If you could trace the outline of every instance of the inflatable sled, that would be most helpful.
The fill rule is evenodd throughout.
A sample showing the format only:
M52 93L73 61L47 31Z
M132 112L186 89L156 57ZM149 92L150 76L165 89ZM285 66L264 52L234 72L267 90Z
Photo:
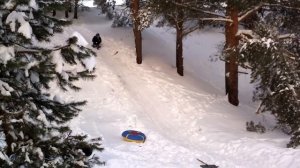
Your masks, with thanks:
M133 130L127 130L123 132L122 135L122 136L124 140L129 142L144 143L146 139L145 133L144 135L142 132L141 132Z

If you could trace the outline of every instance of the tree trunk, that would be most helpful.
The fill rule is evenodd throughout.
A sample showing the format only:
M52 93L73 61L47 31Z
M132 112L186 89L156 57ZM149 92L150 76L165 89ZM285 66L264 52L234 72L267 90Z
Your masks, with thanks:
M176 29L176 62L177 72L180 76L184 76L184 72L183 59L183 41L182 43L183 37L183 31L182 27L183 25L181 21L179 24L178 22L178 25Z
M56 16L56 10L53 10L52 12L52 16Z
M178 16L176 22L175 20L176 26L176 62L177 72L180 76L184 76L183 56L183 22L184 12L181 7L178 7ZM178 0L175 2L179 3L182 3L182 0Z
M65 10L65 17L68 18L69 17L69 13L68 10Z
M137 64L141 64L142 62L142 37L141 30L139 30L139 27L140 21L138 17L139 5L139 0L131 0L131 10L133 17L134 23L133 27L133 31L135 38L136 56L136 60Z
M75 0L74 9L74 19L78 19L78 0Z
M69 18L69 11L70 13L69 8L71 8L71 4L70 0L66 0L64 4L65 6L65 17L68 18Z
M229 32L231 23L230 22L226 22L225 29L225 45L224 49L225 57L225 93L226 95L229 94L229 69L230 65L229 62L229 55L227 51L229 50L226 50L230 47L228 47L229 43L229 40L228 42L230 31Z
M227 22L226 24L226 28L225 35L226 41L225 48L226 52L225 75L225 82L226 94L228 94L228 101L232 104L236 106L238 106L239 102L238 97L238 65L237 61L238 53L236 50L239 42L237 37L236 36L238 29L238 11L235 7L228 5L227 12L227 16L228 16L234 21L231 23Z

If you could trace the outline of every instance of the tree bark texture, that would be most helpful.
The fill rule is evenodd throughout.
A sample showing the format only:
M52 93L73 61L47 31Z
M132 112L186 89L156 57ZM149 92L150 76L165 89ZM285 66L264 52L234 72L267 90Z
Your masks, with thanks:
M136 60L137 64L142 64L142 37L141 30L139 30L140 19L138 18L139 4L140 3L139 0L131 0L131 10L133 18L134 25L133 26L133 31L135 40L136 54Z
M238 58L237 60L238 55L237 48L239 41L236 35L238 31L238 10L234 7L229 5L227 9L227 16L229 16L233 21L232 23L228 22L226 24L225 36L226 40L225 48L226 52L225 67L225 82L226 94L228 94L228 101L233 105L237 106L239 105L238 92Z
M184 76L184 72L183 59L183 44L182 39L183 41L183 36L182 23L178 23L178 27L176 29L176 61L177 73L182 76Z
M56 16L56 10L53 10L52 12L52 16Z
M69 18L69 12L70 12L69 8L71 8L71 4L70 0L66 0L64 4L65 6L65 17L68 18Z
M75 0L74 9L74 19L78 19L78 0Z
M69 18L69 14L68 10L65 10L65 17L68 18Z
M176 22L175 20L176 26L176 62L177 72L180 76L184 76L183 56L183 24L184 10L183 12L182 8L178 8L178 16ZM177 0L177 3L182 3L182 0Z

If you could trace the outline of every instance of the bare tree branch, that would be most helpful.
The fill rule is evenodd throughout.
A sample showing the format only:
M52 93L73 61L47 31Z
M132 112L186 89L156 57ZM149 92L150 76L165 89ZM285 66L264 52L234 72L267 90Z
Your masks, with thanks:
M256 6L250 10L243 14L241 14L243 15L239 17L238 20L240 23L242 21L255 12L260 9L263 5L261 2L260 4Z
M187 5L175 2L171 2L174 4L178 6L179 6L191 9L192 10L196 11L210 15L217 16L222 18L226 18L227 17L218 13L207 11L197 8L191 6L187 6Z
M199 26L195 26L193 27L192 27L188 29L185 31L184 30L183 36L189 35L188 34L193 32L198 29L199 29Z
M284 39L291 38L295 38L295 34L282 34L284 35L280 35L279 34L278 39Z
M199 20L206 21L221 21L228 22L232 23L233 22L232 19L224 18L199 18Z

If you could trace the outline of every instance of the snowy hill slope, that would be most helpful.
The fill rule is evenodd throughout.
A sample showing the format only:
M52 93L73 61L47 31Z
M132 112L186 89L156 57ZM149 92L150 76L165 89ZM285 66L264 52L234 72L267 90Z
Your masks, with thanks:
M77 84L83 88L80 92L65 95L66 99L84 99L89 102L82 112L71 124L74 131L80 133L85 133L92 137L102 136L105 151L98 154L107 162L106 167L115 168L155 168L159 167L166 168L197 168L200 164L195 158L226 168L297 168L300 164L300 149L288 149L284 147L290 138L275 130L270 130L273 123L269 118L255 115L255 104L251 103L251 86L246 83L250 80L246 75L240 76L241 83L240 90L241 104L238 108L228 104L223 92L223 74L224 62L210 62L210 56L217 51L216 46L222 41L223 35L219 32L214 31L198 32L186 39L184 49L186 73L184 77L177 76L174 65L175 63L174 36L171 31L166 32L165 29L150 28L143 32L144 51L144 60L142 65L136 65L135 60L135 53L132 29L128 28L110 28L111 21L106 20L96 9L80 14L80 19L66 29L64 36L69 36L78 31L89 41L99 31L103 41L103 47L97 51L97 67L96 72L97 78L93 81L83 81ZM143 144L128 143L121 139L121 132L127 129L136 129L144 132L148 140ZM249 133L245 129L245 122L251 120L260 121L264 120L269 130L264 134ZM61 38L56 36L55 41L59 42Z

